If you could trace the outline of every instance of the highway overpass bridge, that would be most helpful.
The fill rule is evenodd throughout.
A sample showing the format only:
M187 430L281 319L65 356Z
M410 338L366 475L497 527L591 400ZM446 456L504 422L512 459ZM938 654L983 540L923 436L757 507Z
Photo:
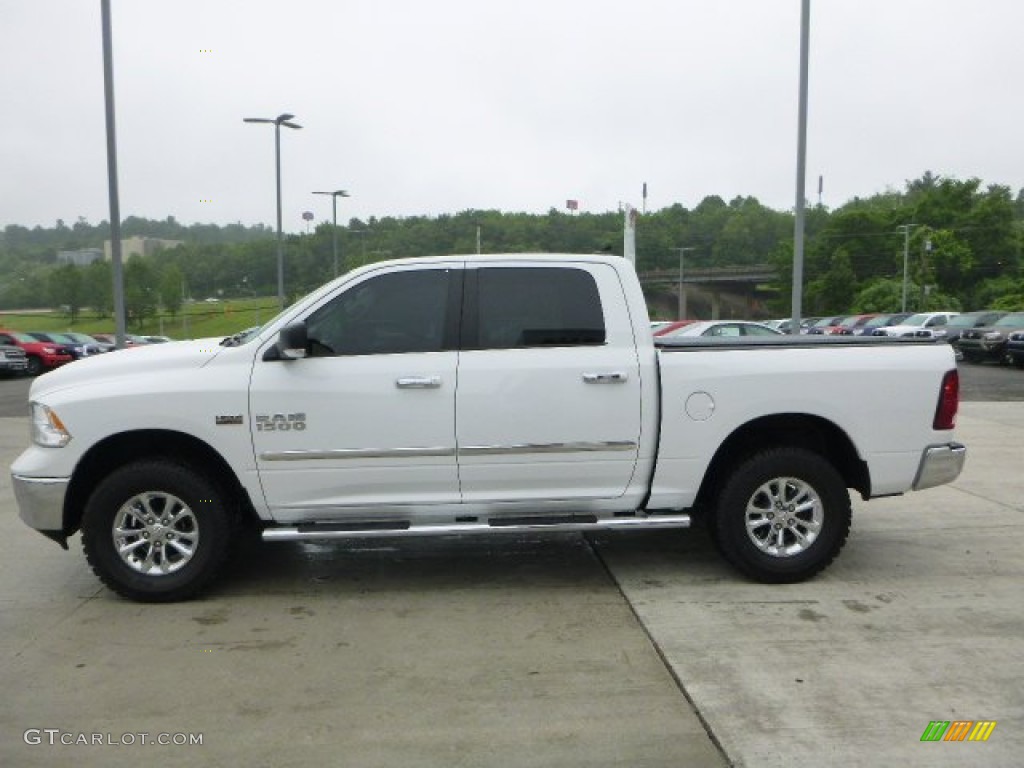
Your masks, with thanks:
M690 316L699 316L703 319L719 319L723 316L749 318L766 317L763 301L775 295L768 287L778 276L776 268L770 264L722 267L696 267L684 269L682 274L676 269L639 271L639 278L650 303L658 316L684 318Z

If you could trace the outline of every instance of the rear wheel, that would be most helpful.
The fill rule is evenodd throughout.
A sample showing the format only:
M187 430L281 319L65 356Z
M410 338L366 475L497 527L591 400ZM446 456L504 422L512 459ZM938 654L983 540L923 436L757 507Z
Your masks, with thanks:
M739 464L723 485L714 521L715 537L722 553L733 566L752 579L767 583L792 583L812 577L830 564L844 545L850 529L852 516L849 494L841 477L832 465L817 453L796 447L785 447L758 453Z
M27 364L26 373L30 376L38 376L42 371L43 367L41 359L36 356L27 356Z
M187 599L210 584L224 562L232 536L232 520L225 495L215 483L193 468L167 460L145 460L125 466L112 473L98 485L87 503L82 524L83 547L88 561L99 578L109 587L122 596L139 601L162 602Z

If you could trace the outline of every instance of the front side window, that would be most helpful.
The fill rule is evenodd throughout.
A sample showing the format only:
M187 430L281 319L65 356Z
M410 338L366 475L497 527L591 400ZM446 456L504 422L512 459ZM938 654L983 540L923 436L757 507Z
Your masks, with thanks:
M600 345L606 341L604 318L598 288L593 276L585 270L574 268L517 267L513 268L483 268L478 270L478 348L491 349L556 346Z
M443 349L449 278L448 270L436 269L396 272L373 277L349 289L311 315L306 322L311 356L386 354L439 351Z

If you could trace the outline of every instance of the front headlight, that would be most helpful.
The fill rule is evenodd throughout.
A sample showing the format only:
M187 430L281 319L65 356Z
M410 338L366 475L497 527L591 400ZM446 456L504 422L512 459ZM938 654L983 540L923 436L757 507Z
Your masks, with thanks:
M997 341L1003 339L1002 333L993 331L994 332L988 332L984 334L984 339L991 341Z
M47 406L34 402L31 405L31 433L32 439L38 446L58 448L66 446L72 438L62 422L55 412Z

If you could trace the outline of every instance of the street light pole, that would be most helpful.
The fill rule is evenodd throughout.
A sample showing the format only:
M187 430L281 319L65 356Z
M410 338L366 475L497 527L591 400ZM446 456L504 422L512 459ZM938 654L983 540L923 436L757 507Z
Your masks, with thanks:
M312 194L329 195L332 197L332 222L333 226L332 235L332 241L333 263L334 277L338 277L339 271L338 246L337 235L337 209L336 207L337 197L349 197L349 193L344 190L337 190L332 192L322 191L316 191Z
M904 234L904 248L903 271L901 312L906 312L908 281L909 238L910 228L918 225L912 223L896 226L897 231L902 230Z
M695 251L696 247L679 247L669 249L679 252L679 260L678 281L679 285L678 306L678 320L686 319L686 299L683 281L684 254L688 251Z
M806 198L805 194L807 137L810 0L801 0L801 11L798 113L796 200L794 226L794 248L791 299L791 321L790 334L795 335L799 333L802 313Z
M278 286L278 295L279 309L283 310L285 305L284 290L284 269L283 246L280 154L280 129L282 125L294 129L301 129L300 125L290 122L295 115L284 113L275 118L242 118L245 123L264 123L273 124L275 128L275 154L276 188L277 260Z
M101 0L101 9L107 153L108 187L110 214L111 251L116 348L125 348L126 317L125 309L120 212L119 205L113 67L112 38L110 4L109 0Z

